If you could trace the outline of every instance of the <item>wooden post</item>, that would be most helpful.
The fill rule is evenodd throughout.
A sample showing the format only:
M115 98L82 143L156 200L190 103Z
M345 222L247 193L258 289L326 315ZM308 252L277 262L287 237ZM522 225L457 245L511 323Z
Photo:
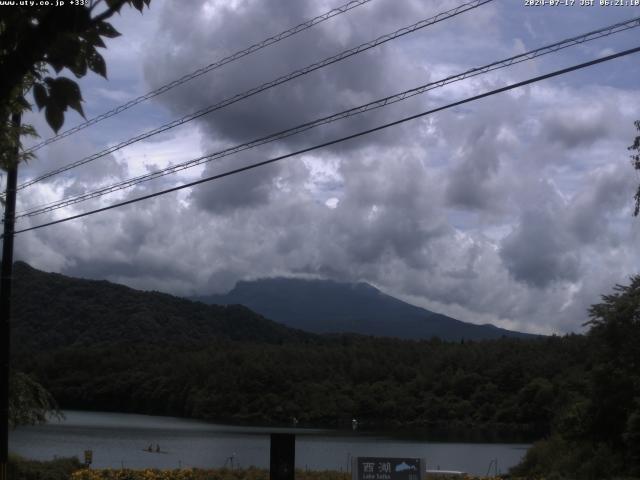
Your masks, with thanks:
M4 230L2 250L2 262L0 276L0 336L2 344L1 352L0 374L0 480L8 480L8 444L9 422L9 388L10 366L10 332L11 283L12 277L14 228L16 196L19 137L14 154L14 161L12 165L7 165L7 177L6 200L4 216ZM19 128L21 120L20 114L13 114L11 119L14 126Z
M271 434L270 443L270 480L294 480L295 466L295 434Z

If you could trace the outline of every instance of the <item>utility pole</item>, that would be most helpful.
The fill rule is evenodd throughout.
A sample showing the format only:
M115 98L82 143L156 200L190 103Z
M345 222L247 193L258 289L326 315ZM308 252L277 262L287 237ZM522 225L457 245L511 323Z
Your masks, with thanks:
M2 250L2 261L0 277L0 337L2 344L0 369L0 419L0 480L8 480L8 445L9 423L9 388L10 366L10 336L11 330L10 319L14 232L17 178L19 147L19 131L21 120L21 114L12 114L11 120L18 133L18 137L13 155L13 160L7 166L7 177L6 200L4 216L4 230Z

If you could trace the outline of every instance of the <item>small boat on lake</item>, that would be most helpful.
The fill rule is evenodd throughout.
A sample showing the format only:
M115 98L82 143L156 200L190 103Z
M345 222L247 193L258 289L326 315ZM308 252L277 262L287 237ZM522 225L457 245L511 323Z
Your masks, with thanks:
M144 448L141 450L147 453L158 453L165 454L169 453L168 451L164 451L160 450L159 444L156 444L156 448L154 449L151 443L147 448Z

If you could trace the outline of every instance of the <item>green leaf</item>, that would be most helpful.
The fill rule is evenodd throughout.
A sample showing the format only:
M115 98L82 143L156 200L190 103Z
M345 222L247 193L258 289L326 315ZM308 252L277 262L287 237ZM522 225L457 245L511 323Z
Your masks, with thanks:
M85 40L80 45L78 53L76 56L74 64L66 66L75 74L76 78L80 78L86 75L87 69L87 58L88 46Z
M79 100L74 100L69 102L69 107L70 107L79 113L82 117L86 119L86 117L83 111L82 106Z
M65 77L58 77L50 83L50 96L53 102L63 110L66 110L67 106L71 107L84 117L84 113L81 104L82 98L80 89L76 82Z
M89 69L102 76L106 78L107 76L106 68L106 64L103 57L94 49L87 55L87 62Z
M116 11L119 11L124 4L124 3L126 3L121 0L106 0L107 6L110 8L116 8Z
M58 36L55 41L51 45L47 54L46 60L54 69L58 74L65 66L74 72L78 58L81 56L85 42L75 35L64 34Z
M98 35L103 36L109 38L115 38L121 35L111 24L105 21L102 21L96 25L95 30L98 34Z
M82 32L92 27L91 13L90 9L86 8L79 8L73 11L73 24L75 32Z
M33 87L33 91L34 99L40 111L46 105L48 101L48 97L46 89L41 83L35 83Z
M79 55L74 65L68 67L74 74L78 78L85 76L87 71L87 59L83 55Z
M47 54L46 62L50 64L54 69L55 72L58 73L64 68L64 64L59 57L57 57L51 54Z
M59 77L50 81L50 97L59 98L63 99L66 104L71 100L82 100L80 89L76 82L66 77Z
M46 107L45 112L45 117L48 123L53 130L57 133L62 126L64 122L64 110L59 107L58 105L51 101Z
M23 110L31 110L31 104L25 99L23 95L20 95L17 99L18 104L22 107Z
M86 31L81 34L81 37L86 40L87 44L90 46L96 47L107 48L96 28L91 29Z

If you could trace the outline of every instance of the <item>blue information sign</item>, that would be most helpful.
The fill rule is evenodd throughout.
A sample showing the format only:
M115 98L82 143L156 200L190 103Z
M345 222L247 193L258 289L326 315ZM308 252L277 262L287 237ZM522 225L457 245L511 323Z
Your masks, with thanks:
M352 465L352 480L424 480L425 464L424 459L408 458L371 457L354 457Z

